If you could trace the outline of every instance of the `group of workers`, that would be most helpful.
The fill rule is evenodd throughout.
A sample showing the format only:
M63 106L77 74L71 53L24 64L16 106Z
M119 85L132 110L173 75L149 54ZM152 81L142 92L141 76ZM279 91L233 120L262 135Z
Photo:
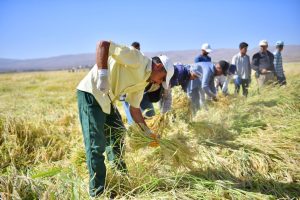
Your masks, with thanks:
M172 101L171 88L179 85L186 92L192 103L193 113L205 106L205 100L217 101L217 89L219 85L225 95L228 91L227 87L230 79L234 79L235 87L235 93L238 93L242 85L243 95L247 97L249 85L251 81L251 69L255 70L256 77L260 87L271 82L275 82L276 75L278 83L282 85L286 83L282 65L281 52L284 44L281 40L276 43L276 51L274 55L267 50L268 42L263 39L259 44L261 48L259 52L254 55L251 63L247 53L248 43L242 42L239 46L240 52L232 57L232 63L222 60L214 64L209 56L212 49L208 43L202 45L201 54L195 58L195 63L191 64L173 63L166 55L162 55L149 58L140 51L140 44L136 41L129 47L117 44L111 41L102 41L97 44L96 55L96 64L82 80L77 87L77 95L79 114L83 134L89 177L89 188L90 196L94 197L102 194L105 188L106 169L104 152L108 153L107 158L112 167L126 174L126 165L122 157L124 144L124 133L126 129L122 121L121 116L115 104L116 100L122 100L128 123L131 124L135 122L145 134L152 138L158 146L159 134L151 131L146 124L144 116L149 117L155 115L153 103L159 102L162 114L170 110Z

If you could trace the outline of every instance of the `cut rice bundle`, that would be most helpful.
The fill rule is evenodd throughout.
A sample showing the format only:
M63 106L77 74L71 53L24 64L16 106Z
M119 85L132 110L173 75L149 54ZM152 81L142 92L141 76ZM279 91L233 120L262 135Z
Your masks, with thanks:
M138 149L149 147L153 142L157 142L159 144L159 148L157 149L159 157L168 163L172 164L173 166L180 167L180 166L185 167L191 169L193 168L193 157L191 157L195 154L190 150L191 148L186 145L175 138L167 139L169 138L163 138L155 139L150 137L150 135L146 135L137 125L133 125L135 126L130 127L128 131L128 136L126 140L127 146L128 147L132 150L140 150Z

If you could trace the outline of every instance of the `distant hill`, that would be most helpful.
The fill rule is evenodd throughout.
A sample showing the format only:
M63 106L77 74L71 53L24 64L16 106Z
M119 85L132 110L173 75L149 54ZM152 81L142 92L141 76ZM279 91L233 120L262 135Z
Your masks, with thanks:
M0 72L19 71L34 71L41 70L45 71L49 70L66 69L70 69L73 67L83 66L87 65L91 65L96 62L95 61L95 55L93 54L79 54L75 55L65 55L53 57L46 58L32 59L21 60L5 59L1 59L0 57Z
M172 59L173 62L189 63L193 63L194 62L194 58L199 54L200 54L200 50L186 50L182 51L165 51L157 52L145 53L145 55L149 56L153 56L161 54L165 54ZM210 55L212 58L212 62L216 62L223 59L223 60L227 60L231 62L232 56L239 52L239 49L224 48L220 49L215 49ZM300 60L300 45L286 45L284 49L283 54L282 52L284 62L299 62ZM248 55L252 56L255 53L259 51L259 48L255 48L248 51ZM275 47L268 47L271 52L275 51Z
M0 72L21 71L37 71L41 70L45 71L50 70L66 69L70 69L74 67L83 66L92 66L95 62L95 53L86 53L88 54L66 55L46 58L32 59L21 60L0 58ZM151 57L156 55L165 54L170 57L173 62L189 63L193 63L194 57L200 53L200 50L181 50L179 51L172 51L150 52L145 52L145 55ZM300 45L286 45L283 54L283 58L284 62L296 62L300 61ZM230 61L233 55L237 53L239 49L222 48L224 49L215 49L211 54L212 60L216 62L217 61L223 59ZM248 54L251 56L260 49L257 48L249 50ZM275 48L273 47L268 48L273 52Z

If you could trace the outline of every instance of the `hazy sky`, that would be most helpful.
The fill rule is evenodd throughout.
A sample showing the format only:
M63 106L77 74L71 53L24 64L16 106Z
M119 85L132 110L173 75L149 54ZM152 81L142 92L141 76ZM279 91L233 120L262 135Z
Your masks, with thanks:
M199 49L203 42L209 42L213 48L236 48L241 40L249 43L251 48L256 47L260 39L267 39L272 45L278 40L284 40L286 44L300 44L300 0L209 0L205 1L199 0L108 0L48 0L0 0L0 58L30 58L47 57L65 54L90 53L95 51L96 42L101 39L110 40L123 44L129 44L133 41L139 41L143 52L144 51Z

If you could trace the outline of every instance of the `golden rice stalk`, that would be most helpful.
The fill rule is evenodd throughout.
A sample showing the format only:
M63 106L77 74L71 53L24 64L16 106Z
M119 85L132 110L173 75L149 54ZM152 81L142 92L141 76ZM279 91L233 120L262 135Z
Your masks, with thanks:
M175 118L179 118L183 120L190 120L192 116L191 107L191 103L186 93L179 87L175 87L172 92L172 112L171 110L172 116L173 114Z
M128 136L126 140L127 144L128 147L132 150L136 150L147 147L153 142L158 142L159 146L159 148L157 149L159 157L168 163L174 166L179 167L181 166L184 167L191 169L193 168L193 157L194 153L191 151L191 147L188 146L177 139L175 138L170 139L166 138L160 138L156 140L147 135L136 125L129 127L128 134Z

